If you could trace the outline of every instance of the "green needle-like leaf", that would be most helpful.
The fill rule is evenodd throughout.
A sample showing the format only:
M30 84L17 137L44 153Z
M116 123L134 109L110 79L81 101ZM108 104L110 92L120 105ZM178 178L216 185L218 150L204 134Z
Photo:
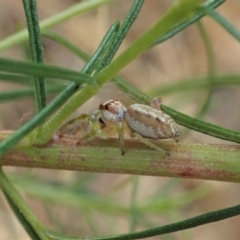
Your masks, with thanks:
M161 105L161 109L172 117L175 121L181 125L199 132L207 134L221 139L228 140L234 142L240 143L240 132L238 132L223 128L219 126L194 118L191 117L172 109L164 105Z
M0 70L3 71L7 72L23 74L35 76L39 76L67 80L74 81L79 84L84 83L92 84L96 84L95 80L90 76L87 74L81 73L71 70L55 66L40 64L25 62L21 61L11 60L0 58ZM19 81L21 80L20 78ZM25 83L25 78L24 81Z
M37 9L36 2L35 0L23 0L23 4L27 21L28 32L29 36L30 48L31 53L32 61L38 63L42 63L44 62L44 58L43 45L42 45L40 29L39 25ZM44 78L39 76L35 76L34 78L35 92L35 96L36 104L38 111L41 111L46 105L46 99L45 82Z

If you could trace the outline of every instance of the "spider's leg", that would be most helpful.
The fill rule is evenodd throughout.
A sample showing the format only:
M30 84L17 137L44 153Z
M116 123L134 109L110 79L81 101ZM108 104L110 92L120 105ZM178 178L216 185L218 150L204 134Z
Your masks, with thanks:
M92 114L90 114L91 129L89 133L82 138L82 140L86 140L87 141L93 138L94 137L99 137L103 139L106 139L117 134L117 127L116 129L115 125L108 125L104 123L101 119L101 112L99 111L97 111Z
M135 132L132 133L134 137L135 137L142 143L149 147L158 151L159 152L166 154L166 155L170 156L170 153L159 147L153 143L149 141L147 140L149 139L144 138L139 134Z
M179 141L178 137L176 137L174 138L175 142L179 142Z
M117 127L119 139L119 142L121 153L123 156L125 152L124 149L124 132L123 121L121 121L117 123Z
M69 132L70 132L71 135L75 135L81 130L84 123L89 122L89 115L87 114L83 114L78 117L68 122L67 122L61 126L57 133L60 138L65 134Z
M86 141L87 141L91 139L97 135L101 128L99 123L100 113L98 110L90 114L89 115L89 120L88 122L89 126L89 130L87 134L82 138L80 139Z

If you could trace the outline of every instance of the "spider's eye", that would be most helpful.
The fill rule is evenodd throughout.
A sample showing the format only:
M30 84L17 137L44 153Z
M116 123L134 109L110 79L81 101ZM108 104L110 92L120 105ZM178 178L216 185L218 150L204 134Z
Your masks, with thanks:
M99 106L99 110L109 110L109 104L107 104L103 103L105 104L100 104Z
M100 116L99 121L102 125L103 123L104 125L104 123L101 117Z
M103 129L106 125L104 121L103 121L101 117L98 119L101 129Z
M100 104L99 106L99 110L104 110L105 109L103 104Z

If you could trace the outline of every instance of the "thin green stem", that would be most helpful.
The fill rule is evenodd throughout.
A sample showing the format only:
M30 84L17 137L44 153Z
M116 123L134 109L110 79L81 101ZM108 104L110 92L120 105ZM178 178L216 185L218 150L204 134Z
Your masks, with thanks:
M194 118L191 117L179 112L164 105L161 105L161 109L173 118L179 124L186 127L202 133L222 139L238 143L240 143L240 132L238 132L223 128L217 125L216 125Z
M215 9L210 8L206 8L206 13L217 22L229 33L236 39L240 42L240 31L231 23L221 15L214 10Z
M213 50L213 47L211 43L207 33L205 29L205 28L201 22L198 22L197 25L201 35L205 49L207 57L208 73L210 83L215 80L213 79L216 74L216 67L215 58Z
M204 45L206 52L208 64L208 78L209 86L206 99L205 99L204 103L199 111L196 115L196 118L198 118L202 116L207 112L209 108L211 103L211 99L214 88L214 82L216 74L215 57L214 58L213 48L209 38L204 27L201 23L202 22L198 22L197 25L203 40Z
M43 30L42 33L43 36L51 39L55 41L63 46L82 59L86 62L88 62L90 60L91 56L82 50L77 46L73 44L61 36L57 34L56 33L49 30Z
M0 92L0 102L15 100L21 98L33 97L35 93L34 89L23 89L21 90L16 90ZM50 86L46 89L48 93L58 93L64 89L66 87L60 86Z
M94 74L95 74L94 67L96 70L96 65L101 64L102 59L106 54L110 45L112 44L112 42L115 38L118 32L120 24L118 23L120 22L115 22L109 29L102 41L100 45L94 55L89 60L88 64L83 68L82 72L87 73L92 73L94 70Z
M25 85L30 85L32 82L32 77L26 76L21 75L11 74L0 73L0 81L6 81L10 82L17 83Z
M83 83L86 83L97 86L96 85L95 79L87 74L83 73L79 73L79 72L64 68L55 66L40 64L25 62L0 58L0 69L1 71L19 73L17 74L22 74L52 78L58 78L56 79L61 80L59 79L75 81L74 82L79 85ZM25 79L23 79L25 84ZM19 78L20 82L21 78Z
M191 78L186 80L186 79L179 80L179 82L166 85L167 86L162 86L159 88L155 88L147 91L148 94L154 96L165 96L167 95L176 93L181 92L185 93L186 91L190 91L208 88L209 87L208 76L204 76L202 77L197 77ZM234 73L230 74L225 73L220 75L219 74L215 76L215 80L214 82L215 88L217 87L221 87L226 86L224 87L235 86L239 86L240 84L240 75L236 73L235 75Z
M115 76L114 78L113 76L113 81L120 89L126 93L133 99L140 103L149 105L148 104L153 100L153 97L145 93L140 90L135 86L129 82L127 81L123 78L119 76Z
M163 42L172 37L187 27L195 22L196 22L206 15L206 9L211 8L216 8L226 1L224 0L219 0L211 1L211 0L206 3L205 4L203 8L201 9L195 14L190 18L186 20L184 20L180 23L171 28L168 33L167 33L162 37L161 37L151 46L154 46L158 44Z
M15 203L9 197L6 192L2 191L9 205L16 217L22 225L23 227L31 238L33 240L41 240L35 231L30 224L25 218L22 214L20 209L18 209Z
M41 36L38 18L37 8L36 4L36 0L23 0L23 3L26 17L30 44L30 49L31 53L32 61L38 63L43 63L44 61L43 44L42 46ZM35 76L34 79L36 104L38 112L42 110L46 105L46 97L45 82L44 78L39 76Z
M134 0L134 2L122 25L121 26L115 38L109 48L102 62L97 71L98 72L108 65L111 61L119 48L122 42L126 36L129 30L136 19L141 9L144 2L144 0Z
M50 28L61 23L66 21L71 18L77 15L82 14L88 11L95 9L100 6L108 4L116 0L89 0L87 1L81 2L74 5L64 11L61 12L40 22L40 28L41 30ZM28 36L28 33L26 29L25 29L16 33L5 39L0 42L0 51L26 41Z
M0 186L16 215L22 224L25 229L33 239L45 240L46 239L47 240L48 238L44 232L44 227L39 221L26 204L17 190L11 183L7 177L3 172L4 171L0 170Z
M147 238L160 235L179 231L199 226L213 222L219 221L222 220L236 216L240 214L240 205L236 205L236 206L208 213L179 222L174 223L156 228L140 232L138 232L130 234L124 234L110 237L92 238L84 238L87 240L130 240ZM73 237L72 240L74 240Z

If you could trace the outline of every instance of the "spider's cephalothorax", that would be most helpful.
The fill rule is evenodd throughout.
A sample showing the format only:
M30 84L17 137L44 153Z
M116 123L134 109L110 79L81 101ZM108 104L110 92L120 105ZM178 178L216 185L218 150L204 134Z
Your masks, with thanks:
M118 122L122 122L124 121L127 110L126 108L120 101L116 100L111 100L104 102L105 103L99 105L99 109L101 112L101 120L107 124L115 124Z

